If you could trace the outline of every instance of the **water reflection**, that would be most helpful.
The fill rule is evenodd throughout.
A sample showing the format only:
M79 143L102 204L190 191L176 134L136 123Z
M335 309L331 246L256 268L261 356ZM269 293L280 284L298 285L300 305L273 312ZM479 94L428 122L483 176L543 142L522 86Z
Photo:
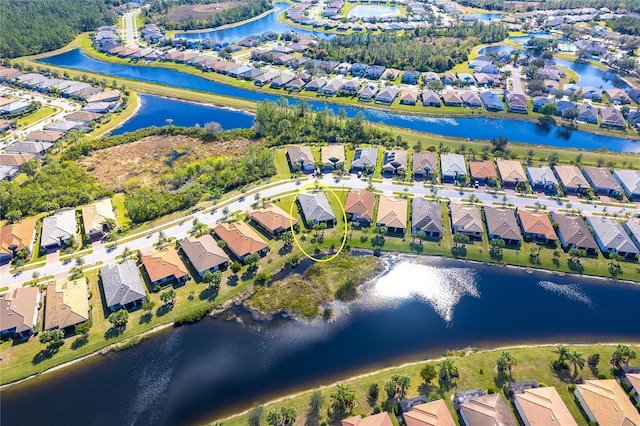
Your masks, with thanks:
M585 304L590 307L593 307L593 303L590 297L585 294L577 284L559 284L549 281L543 280L545 281L539 281L538 285L546 290L562 296L570 300Z

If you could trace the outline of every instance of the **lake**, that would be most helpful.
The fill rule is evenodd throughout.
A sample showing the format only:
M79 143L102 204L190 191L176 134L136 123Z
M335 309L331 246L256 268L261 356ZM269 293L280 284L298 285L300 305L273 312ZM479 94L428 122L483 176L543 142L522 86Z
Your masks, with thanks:
M161 126L166 125L168 119L172 120L172 124L178 126L191 127L197 124L202 127L209 122L217 122L221 124L224 130L239 128L250 128L253 123L253 115L245 112L199 104L149 95L140 95L140 109L133 117L110 134L115 135L120 134L151 126Z
M633 140L553 127L542 127L532 122L505 118L475 117L447 118L397 113L375 108L344 107L319 101L308 101L309 105L315 110L329 109L338 114L343 108L348 116L352 117L359 113L363 113L366 119L375 122L447 136L479 140L489 140L494 137L506 136L510 141L561 147L580 148L594 150L604 147L611 151L628 152L640 152L640 145ZM266 100L277 101L281 96L256 92L219 83L173 70L140 66L116 64L98 61L88 57L76 49L54 56L41 59L41 63L55 65L171 86L257 101ZM196 122L201 122L207 118L197 118ZM230 124L221 123L224 128ZM416 110L423 108L417 105ZM299 101L291 100L293 104Z
M370 18L374 17L376 18L400 14L400 9L394 6L378 5L356 5L348 12L347 17L364 18Z
M503 14L495 13L477 13L475 14L471 14L470 16L480 21L487 22L500 20L504 15Z
M368 286L360 302L335 308L347 312L328 324L321 320L310 324L283 319L256 323L240 311L242 322L230 319L226 313L193 325L158 333L134 348L100 357L2 391L2 425L50 424L55 418L67 425L174 425L202 423L294 391L331 383L340 378L401 362L439 356L444 350L472 346L486 349L500 345L567 342L636 342L640 340L640 329L637 324L637 306L640 299L640 286L616 282L537 272L434 258L400 257L389 273ZM46 401L46 409L33 409L37 401Z

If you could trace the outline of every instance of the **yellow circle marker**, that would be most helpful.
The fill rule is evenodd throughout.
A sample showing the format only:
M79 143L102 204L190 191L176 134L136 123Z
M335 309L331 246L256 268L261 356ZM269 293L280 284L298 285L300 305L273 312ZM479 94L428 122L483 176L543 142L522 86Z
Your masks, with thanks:
M303 254L310 259L317 262L326 262L330 261L339 255L345 246L347 238L347 220L345 208L338 196L333 190L326 185L318 183L311 183L303 186L297 191L292 202L289 213L290 217L290 224L294 241ZM319 259L312 256L305 251L298 240L294 231L293 233L293 208L298 197L307 187L317 187L315 186L327 189L336 199L341 208L344 222L344 233L341 246L335 254L328 258ZM303 223L302 226L306 226Z

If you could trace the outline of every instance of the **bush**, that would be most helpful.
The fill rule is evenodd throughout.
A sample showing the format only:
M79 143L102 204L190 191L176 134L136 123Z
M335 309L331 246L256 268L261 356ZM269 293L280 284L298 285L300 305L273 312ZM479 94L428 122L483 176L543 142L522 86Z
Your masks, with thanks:
M239 262L233 262L230 267L231 271L235 274L236 274L241 270L242 266Z
M271 274L267 272L259 272L255 277L254 283L257 285L262 286L266 285L270 280L271 282Z
M495 390L492 388L488 388L487 390L487 394L495 394Z
M607 378L606 374L602 373L600 373L599 375L598 373L598 378L599 380L603 380L607 379Z
M193 311L182 316L176 318L174 325L176 326L180 326L185 324L192 323L196 322L200 320L210 313L213 308L213 305L210 305L203 308Z
M357 287L356 283L352 280L348 280L337 289L336 294L336 298L342 301L347 301L354 300L357 295Z
M378 414L382 412L382 410L380 406L376 405L373 410L373 413L371 414Z
M574 392L576 390L576 386L574 384L570 384L568 387L569 392Z

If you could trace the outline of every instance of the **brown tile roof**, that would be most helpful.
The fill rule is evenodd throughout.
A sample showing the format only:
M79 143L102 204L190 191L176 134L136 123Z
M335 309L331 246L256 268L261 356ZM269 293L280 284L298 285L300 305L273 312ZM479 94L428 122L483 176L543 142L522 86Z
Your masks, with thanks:
M187 269L181 260L176 249L172 246L167 246L150 255L142 256L142 262L152 282L155 282L172 276L178 279L182 278L188 275Z
M517 424L511 415L508 408L500 395L496 393L473 398L467 403L461 404L460 410L466 418L469 424L474 425L492 425L497 424L503 426L516 426Z
M596 167L585 166L583 168L583 172L588 178L592 182L596 189L607 189L622 192L622 187L618 182L613 176L609 169Z
M438 400L424 404L422 404L412 407L412 411L407 412L403 414L403 417L407 426L457 426L444 401L445 400Z
M504 182L523 182L527 180L527 178L521 163L517 161L511 160L497 160L496 164L502 180Z
M348 193L345 205L345 211L349 214L357 214L360 218L371 221L373 220L373 215L375 200L375 193L366 190L354 191L353 190Z
M303 167L316 164L312 152L308 146L290 146L286 148L286 153L289 160L292 165L302 165Z
M324 165L331 164L335 165L340 163L345 164L345 154L343 145L329 145L321 147L321 160Z
M526 389L523 394L517 394L515 397L515 405L530 425L567 426L577 426L576 422L554 387L539 387L541 388Z
M406 229L407 223L407 209L408 203L406 199L400 198L396 198L382 195L380 198L378 209L377 223L384 226L389 227Z
M472 178L477 179L497 179L497 173L493 161L488 160L484 161L469 161L470 174Z
M35 141L54 142L58 140L64 136L64 132L54 131L41 130L39 131L32 131L26 135L26 140L28 141L32 140Z
M556 240L557 237L551 222L547 213L541 212L532 212L524 210L519 210L518 215L524 232L527 233L539 235L543 235L547 240Z
M631 385L636 391L639 395L640 393L640 374L637 374L627 373L626 376L627 379Z
M484 207L488 231L490 235L493 235L501 238L505 240L514 240L521 241L522 237L513 211L509 209L499 209L487 206Z
M47 286L46 304L45 313L45 330L57 328L63 329L89 320L88 283L85 277L72 281L59 281L54 284Z
M35 154L29 153L25 153L23 154L0 154L0 165L5 166L19 166L32 159L36 157Z
M89 121L97 120L105 114L83 111L76 111L76 112L69 114L64 117L67 120L86 122L91 122Z
M34 237L36 225L36 219L32 218L28 218L20 222L4 226L0 232L0 254L10 254L13 250L10 248L16 246L15 250L19 251L23 249L30 249L32 241Z
M261 238L259 234L243 221L237 221L239 222L227 223L224 222L217 225L214 229L219 238L225 242L227 246L237 257L241 258L247 255L258 252L267 248L268 244Z
M614 379L607 380L588 380L583 384L576 385L576 392L584 402L593 415L600 426L619 426L623 425L628 426L634 425L635 426L640 425L640 415L630 401L626 393Z
M554 221L558 223L558 229L564 240L563 243L569 245L574 245L580 248L597 250L598 246L585 221L582 217L572 217L559 214L554 212L553 217Z
M199 273L209 270L224 264L230 260L227 254L218 245L214 238L210 234L206 234L197 238L189 236L181 240L179 244L193 266Z
M279 232L289 229L293 225L298 223L297 219L291 217L288 212L273 204L267 204L263 209L254 210L249 213L252 219L254 220L264 228L272 233Z
M0 302L0 329L4 331L15 328L15 332L18 333L34 329L37 321L37 310L40 299L40 290L36 287L20 287L11 292L4 295Z
M412 158L412 167L414 172L419 171L431 170L436 171L438 170L437 163L437 158L435 152L414 152Z
M105 198L89 205L82 207L82 215L85 233L88 234L92 231L97 230L102 231L102 227L106 222L107 218L115 221L115 217L112 206L111 200L109 198Z
M386 411L378 414L373 415L363 418L360 416L354 416L346 418L342 420L342 426L391 426L393 424L389 415Z
M450 207L452 226L460 228L461 232L472 233L483 233L484 229L482 221L482 215L479 207L474 205L470 205L451 203L449 207Z
M554 168L557 175L563 185L567 188L590 188L589 184L581 173L579 168L575 166L566 165L564 166L555 166Z

